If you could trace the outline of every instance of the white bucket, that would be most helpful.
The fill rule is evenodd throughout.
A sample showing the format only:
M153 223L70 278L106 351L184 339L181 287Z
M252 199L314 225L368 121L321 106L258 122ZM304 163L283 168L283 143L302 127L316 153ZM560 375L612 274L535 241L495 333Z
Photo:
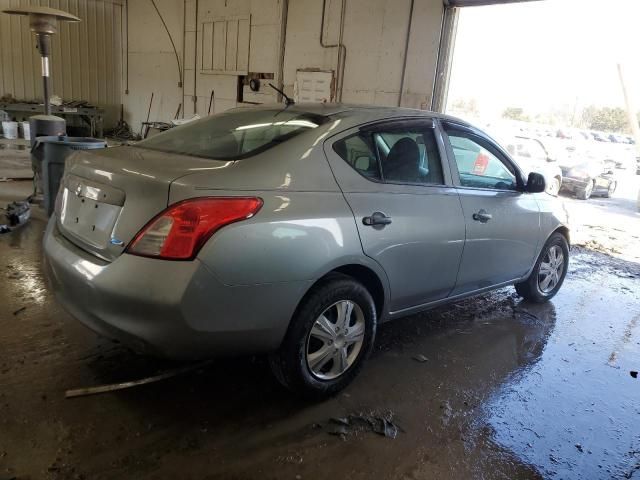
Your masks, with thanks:
M18 138L18 123L13 121L2 121L3 134L6 139L14 139Z
M29 141L30 139L30 126L29 121L25 121L21 122L22 135L25 140Z

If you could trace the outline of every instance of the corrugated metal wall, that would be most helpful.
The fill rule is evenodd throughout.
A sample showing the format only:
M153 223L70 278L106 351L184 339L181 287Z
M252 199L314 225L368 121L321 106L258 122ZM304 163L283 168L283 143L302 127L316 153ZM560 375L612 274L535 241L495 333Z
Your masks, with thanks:
M86 100L96 105L113 109L120 104L122 68L122 44L123 0L0 0L0 9L40 5L67 11L81 18L82 23L60 23L58 34L52 38L52 92L66 100ZM35 37L28 27L28 18L0 14L0 96L10 94L18 100L42 99L39 55L35 48Z

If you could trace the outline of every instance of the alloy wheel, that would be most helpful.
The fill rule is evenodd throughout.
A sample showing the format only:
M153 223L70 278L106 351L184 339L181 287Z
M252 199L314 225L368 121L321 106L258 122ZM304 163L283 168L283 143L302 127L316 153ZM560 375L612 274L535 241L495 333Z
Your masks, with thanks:
M306 359L309 370L317 378L323 380L331 380L337 378L345 372L353 365L359 354L364 342L365 330L365 320L363 311L355 302L348 300L342 300L328 307L315 321L308 335L306 349Z
M561 247L557 245L552 245L546 253L540 265L538 273L538 287L541 293L548 294L553 291L560 281L561 278L564 271L564 265L565 263L564 254Z

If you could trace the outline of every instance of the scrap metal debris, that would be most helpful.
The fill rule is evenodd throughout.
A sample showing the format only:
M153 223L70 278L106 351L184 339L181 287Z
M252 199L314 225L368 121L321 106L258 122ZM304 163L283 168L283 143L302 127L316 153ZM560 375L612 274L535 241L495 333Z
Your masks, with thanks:
M205 366L211 363L211 360L201 362L180 368L170 370L163 373L137 380L84 388L72 389L65 391L65 397L70 398L105 393L153 383L168 379L176 376L181 375Z
M7 220L7 224L0 225L0 234L7 233L24 224L29 220L31 214L29 202L27 201L20 201L18 202L13 202L8 205L5 210L5 215Z
M17 315L26 310L27 307L25 306L22 307L14 311L13 314L14 316Z
M327 433L331 435L338 436L345 438L349 433L368 432L372 432L387 438L395 439L401 430L399 426L393 422L389 416L384 416L372 415L360 413L361 414L351 414L346 417L335 417L330 419Z

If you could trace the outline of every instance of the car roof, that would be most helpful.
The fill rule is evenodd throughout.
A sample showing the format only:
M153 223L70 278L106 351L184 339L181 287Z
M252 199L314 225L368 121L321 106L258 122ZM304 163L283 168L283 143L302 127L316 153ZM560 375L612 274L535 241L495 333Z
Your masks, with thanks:
M300 114L305 114L319 115L344 119L348 119L350 123L354 125L396 118L407 117L414 117L437 118L450 121L459 124L471 127L471 124L461 119L432 111L399 107L394 107L337 103L297 103L286 107L281 104L264 104L257 107L249 107L253 109L264 109L269 110L281 108L294 112L300 112Z

